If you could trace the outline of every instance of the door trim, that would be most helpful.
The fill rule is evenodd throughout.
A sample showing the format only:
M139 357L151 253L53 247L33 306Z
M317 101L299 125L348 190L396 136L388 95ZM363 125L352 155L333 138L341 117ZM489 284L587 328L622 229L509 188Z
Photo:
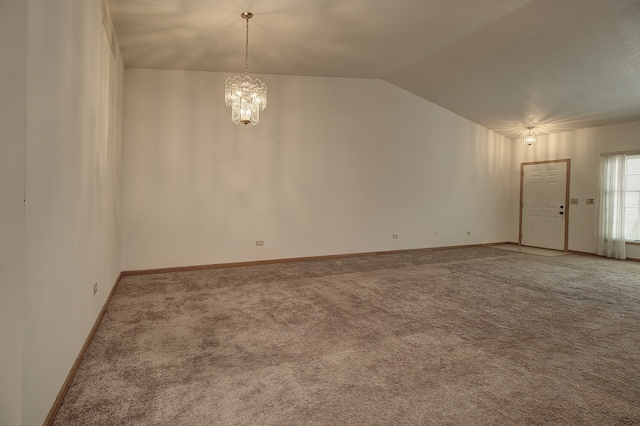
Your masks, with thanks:
M524 166L539 164L545 164L565 162L566 164L566 177L565 200L565 219L564 242L564 251L568 252L569 221L570 213L570 181L571 159L560 159L558 160L553 160L530 162L523 162L520 166L520 189L519 212L519 233L518 244L522 246L522 226L523 204L523 190L524 170Z

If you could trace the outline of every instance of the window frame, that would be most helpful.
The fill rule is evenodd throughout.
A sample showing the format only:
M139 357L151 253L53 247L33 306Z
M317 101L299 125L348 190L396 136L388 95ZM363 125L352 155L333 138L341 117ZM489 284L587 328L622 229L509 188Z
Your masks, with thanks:
M625 154L625 159L626 165L625 163L626 174L627 180L630 175L628 171L629 169L629 161L632 160L640 162L640 154L634 153L632 154ZM638 239L628 239L626 228L627 223L625 220L625 244L640 245L640 235ZM638 206L639 214L640 218L640 188L632 190L628 190L625 186L625 199L627 196L627 194L631 193L636 194L639 202L639 208ZM636 174L634 172L633 176L640 176L640 173Z

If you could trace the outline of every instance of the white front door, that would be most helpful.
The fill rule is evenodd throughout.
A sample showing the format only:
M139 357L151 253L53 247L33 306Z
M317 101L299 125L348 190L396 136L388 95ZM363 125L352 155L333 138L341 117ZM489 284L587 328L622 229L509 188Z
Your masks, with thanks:
M559 250L565 250L565 224L568 208L566 204L567 162L561 161L547 163L523 164L522 184L521 227L522 236L521 241L522 245Z

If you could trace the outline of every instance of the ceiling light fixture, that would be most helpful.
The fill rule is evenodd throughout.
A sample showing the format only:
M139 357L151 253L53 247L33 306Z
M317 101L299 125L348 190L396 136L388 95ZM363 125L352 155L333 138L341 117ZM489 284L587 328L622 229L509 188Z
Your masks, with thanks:
M534 144L537 140L536 133L532 130L536 127L529 126L531 127L527 127L528 131L524 138L524 144L528 146L530 146Z
M245 125L250 123L254 125L259 124L259 112L265 110L267 102L267 86L259 79L252 80L248 73L249 20L254 16L251 12L242 12L241 17L246 20L245 66L245 72L244 77L236 76L227 78L225 85L225 104L232 107L232 122L236 124L241 123Z

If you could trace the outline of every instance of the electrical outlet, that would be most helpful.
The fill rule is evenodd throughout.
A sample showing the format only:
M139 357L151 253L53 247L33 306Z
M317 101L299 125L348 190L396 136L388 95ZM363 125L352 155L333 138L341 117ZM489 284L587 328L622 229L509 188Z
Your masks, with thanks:
M471 231L467 231L466 234L467 235L471 235Z
M398 235L397 234L393 234L392 238L394 239L398 239Z
M94 283L93 288L93 294L95 295L97 293L98 289L98 283Z
M572 205L578 205L579 203L579 199L577 198L571 198L571 200L570 200Z
M434 237L437 237L438 235L438 231L434 231Z
M264 241L256 241L256 246L262 246L264 245Z

